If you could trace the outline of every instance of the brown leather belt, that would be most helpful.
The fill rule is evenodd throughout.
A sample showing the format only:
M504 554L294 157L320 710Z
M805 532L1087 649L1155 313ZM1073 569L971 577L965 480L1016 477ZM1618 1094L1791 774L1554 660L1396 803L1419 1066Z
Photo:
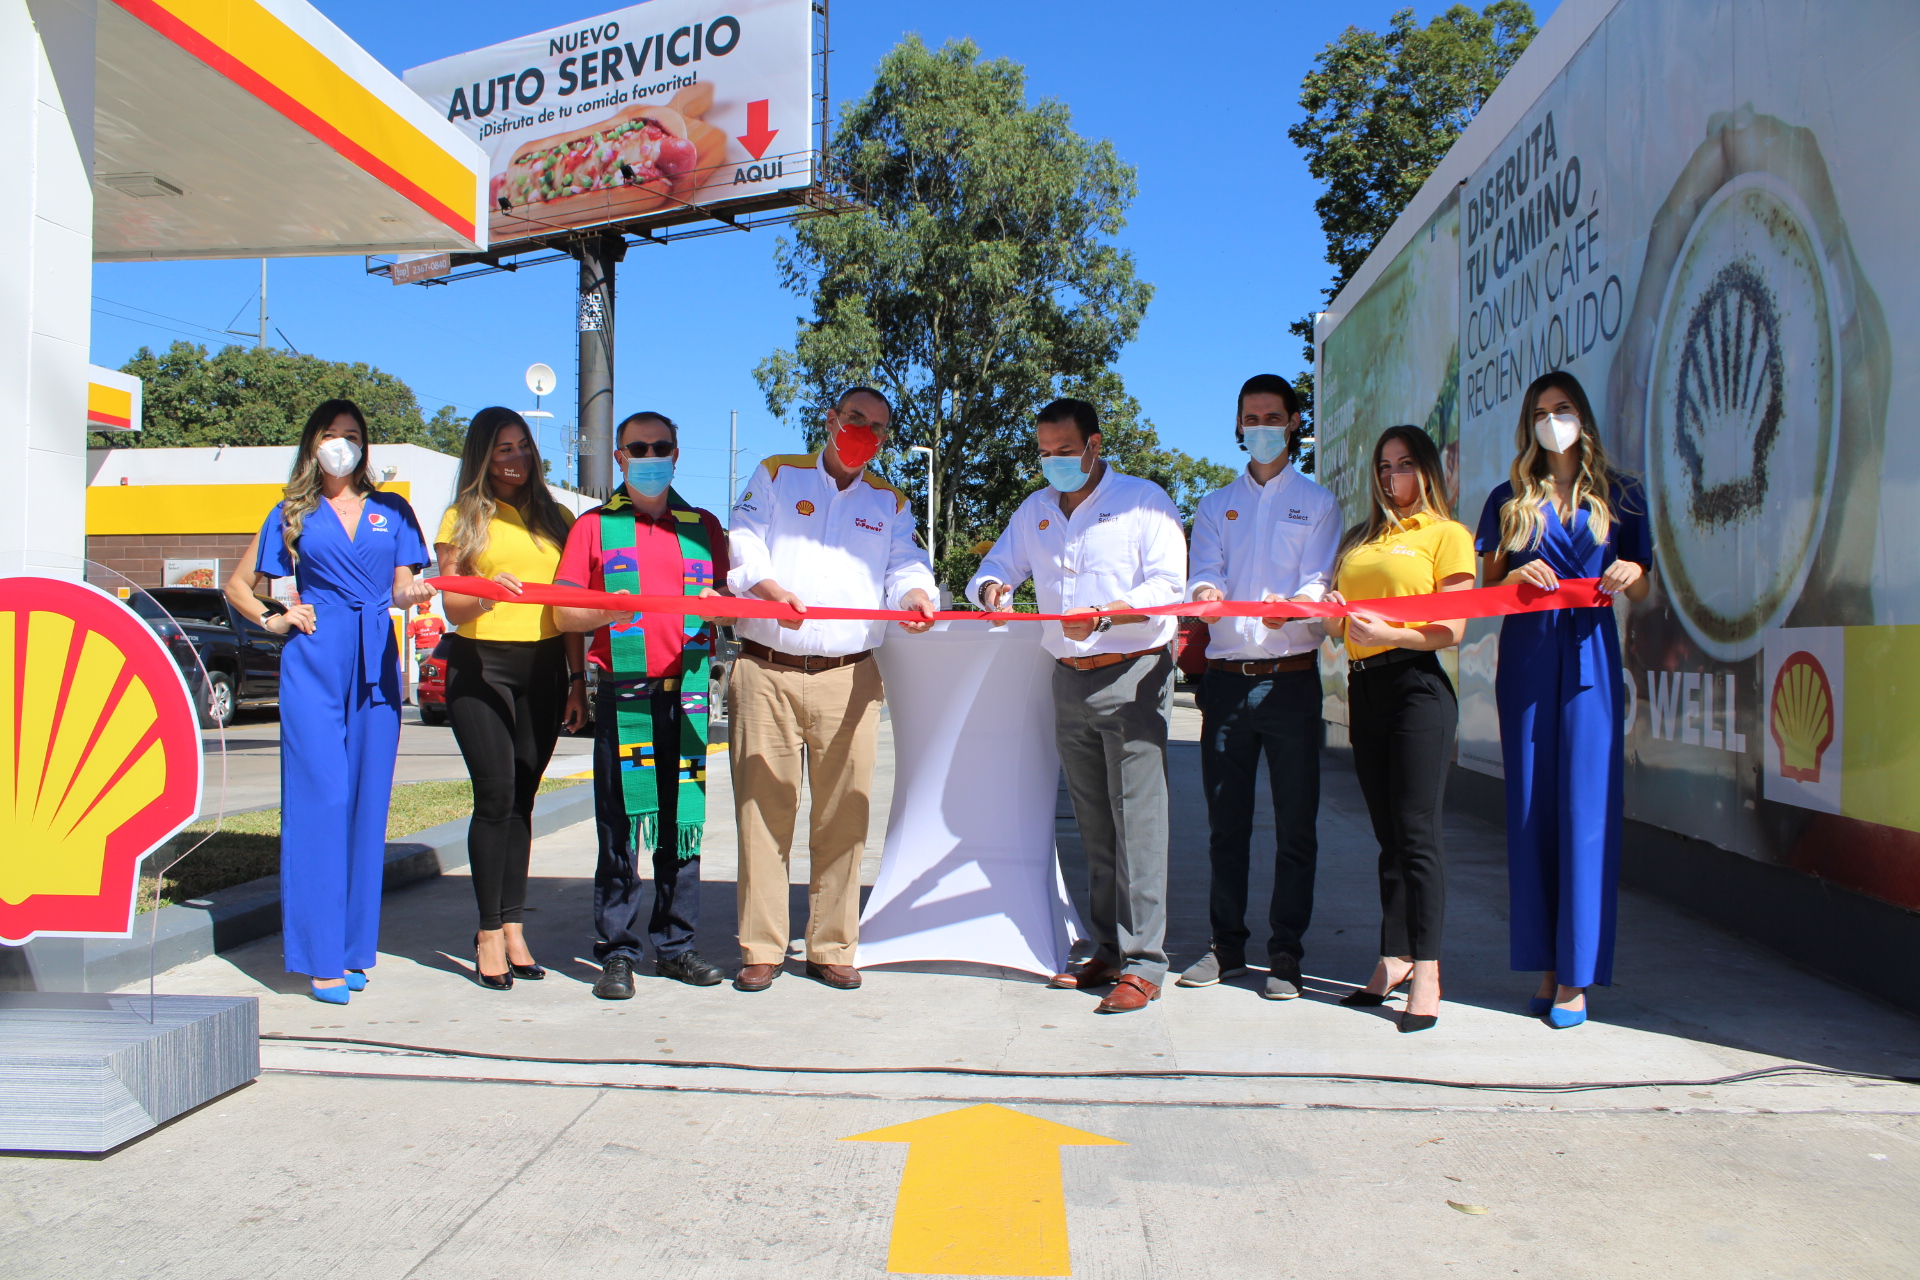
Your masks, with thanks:
M1081 671L1096 670L1165 651L1166 645L1154 648L1127 653L1111 653L1091 655L1082 657L1069 657L1056 659L1060 664Z
M740 652L769 663L809 674L836 669L862 661L871 655L871 650L835 657L789 654L750 640L741 640Z
M1310 653L1281 658L1264 660L1235 661L1208 659L1207 670L1224 672L1246 676L1260 676L1311 670L1317 668L1317 655Z

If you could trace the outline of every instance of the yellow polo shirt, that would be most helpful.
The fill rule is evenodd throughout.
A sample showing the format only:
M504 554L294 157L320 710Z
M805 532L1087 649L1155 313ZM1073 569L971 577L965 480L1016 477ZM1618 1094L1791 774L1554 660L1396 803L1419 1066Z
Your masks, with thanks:
M525 582L552 583L559 564L563 548L533 537L517 508L500 502L489 529L488 542L471 569L474 576L491 577L505 570ZM457 633L470 639L501 641L538 641L561 634L549 606L502 603L457 628ZM445 512L435 542L452 544L458 511L451 507ZM563 516L570 526L573 517L562 509Z
M1476 568L1471 535L1464 524L1423 511L1404 520L1398 530L1391 529L1379 539L1353 549L1341 563L1336 588L1349 601L1435 593L1444 579L1463 573L1472 575ZM1348 660L1357 660L1385 651L1392 646L1347 645Z

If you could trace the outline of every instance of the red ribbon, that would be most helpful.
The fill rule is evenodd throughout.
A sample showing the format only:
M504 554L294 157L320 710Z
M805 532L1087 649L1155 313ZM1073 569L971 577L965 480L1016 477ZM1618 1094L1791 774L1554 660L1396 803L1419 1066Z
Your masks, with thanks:
M1614 598L1597 590L1598 579L1564 580L1552 592L1524 583L1447 592L1335 603L1328 602L1248 601L1191 602L1074 614L1073 619L1105 616L1262 617L1300 618L1341 617L1363 612L1394 622L1426 622L1454 618L1482 618L1558 609L1610 607ZM803 614L787 604L750 597L654 596L610 593L550 584L525 583L519 594L490 579L457 576L428 578L426 584L438 590L506 602L603 611L796 620L923 621L924 615L910 611L809 606ZM990 613L969 610L935 612L933 620L1066 621L1068 615L1019 612Z

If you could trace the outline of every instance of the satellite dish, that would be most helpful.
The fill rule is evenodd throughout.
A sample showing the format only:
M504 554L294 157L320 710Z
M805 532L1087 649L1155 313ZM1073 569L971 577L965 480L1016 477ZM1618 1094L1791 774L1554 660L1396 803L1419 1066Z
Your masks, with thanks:
M525 375L528 388L534 395L542 397L552 393L557 385L557 378L551 367L543 363L535 363L528 368Z

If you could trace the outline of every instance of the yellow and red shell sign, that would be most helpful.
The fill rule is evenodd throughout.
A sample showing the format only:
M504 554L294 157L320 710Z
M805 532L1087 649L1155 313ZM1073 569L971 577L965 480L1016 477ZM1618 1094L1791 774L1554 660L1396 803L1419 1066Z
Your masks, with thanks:
M1790 655L1780 666L1772 691L1769 727L1779 751L1781 775L1797 781L1819 783L1821 776L1821 761L1834 739L1834 693L1824 668L1813 654L1801 650Z
M201 800L201 746L194 709L180 672L155 633L132 611L93 587L52 578L0 578L0 941L19 944L35 936L127 936L132 928L138 863L196 816Z

